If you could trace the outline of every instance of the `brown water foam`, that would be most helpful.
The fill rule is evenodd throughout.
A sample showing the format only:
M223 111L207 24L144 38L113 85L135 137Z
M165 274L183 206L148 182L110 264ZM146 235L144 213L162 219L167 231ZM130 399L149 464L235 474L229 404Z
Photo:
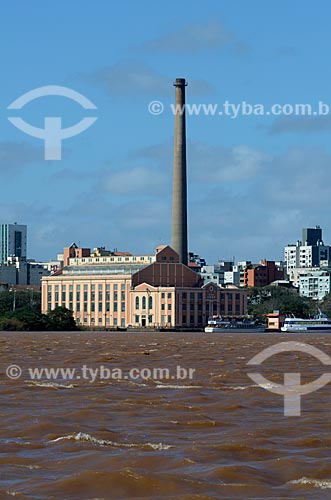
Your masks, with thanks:
M331 387L327 386L315 393L302 397L302 417L283 417L283 397L257 387L248 377L247 361L264 348L287 339L284 335L248 334L217 335L213 334L45 333L30 334L2 333L0 337L1 352L0 409L0 499L90 500L95 499L179 499L183 500L296 498L309 499L331 499L331 448L329 404ZM102 364L127 370L133 367L145 368L166 367L173 373L177 365L196 369L193 380L95 380L94 384L86 380L31 380L28 376L27 367L80 367L84 364L95 368ZM290 353L271 357L259 369L271 381L282 381L284 371L299 371L307 381L315 379L328 370L313 358L301 353ZM331 336L302 335L291 339L309 343L331 354ZM19 380L10 380L4 374L6 367L12 364L20 365L24 373Z

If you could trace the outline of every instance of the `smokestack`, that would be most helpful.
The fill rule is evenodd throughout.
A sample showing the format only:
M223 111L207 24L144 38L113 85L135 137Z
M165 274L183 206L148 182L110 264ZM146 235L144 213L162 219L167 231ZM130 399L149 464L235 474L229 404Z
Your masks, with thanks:
M179 254L180 262L187 265L188 261L188 247L187 224L187 184L186 161L186 135L185 112L185 88L187 84L184 78L177 78L174 84L176 91L176 109L175 120L174 143L174 158L173 181L172 218L172 248Z

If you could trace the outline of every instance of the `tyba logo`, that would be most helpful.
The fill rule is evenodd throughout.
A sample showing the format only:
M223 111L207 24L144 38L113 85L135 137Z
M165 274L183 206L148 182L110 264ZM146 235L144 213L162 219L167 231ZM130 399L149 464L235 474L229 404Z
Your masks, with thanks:
M61 123L62 121L60 117L45 117L44 122L44 128L37 128L26 122L22 118L16 117L8 117L8 119L14 126L31 136L44 140L44 160L61 160L62 156L62 140L75 136L89 128L97 119L96 117L84 117L81 121L70 127L63 129ZM68 98L78 103L85 109L98 109L91 101L81 94L69 88L61 86L52 85L37 88L26 93L9 105L7 109L16 110L23 108L28 103L41 97L50 96L59 96Z
M322 375L314 381L306 384L301 384L301 373L284 373L284 385L274 383L267 379L259 373L248 373L247 375L256 383L263 388L271 392L284 396L284 416L301 416L301 396L316 391L324 386L331 381L331 373L326 373ZM260 365L264 361L275 354L286 352L300 351L315 357L325 365L331 365L331 358L321 350L313 346L300 342L291 341L279 343L265 349L248 361L247 365Z

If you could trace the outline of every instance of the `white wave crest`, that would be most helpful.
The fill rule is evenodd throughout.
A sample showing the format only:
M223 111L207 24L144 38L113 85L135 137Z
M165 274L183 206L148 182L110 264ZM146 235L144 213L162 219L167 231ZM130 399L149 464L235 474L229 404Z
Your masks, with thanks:
M184 385L179 385L163 384L159 384L155 386L158 389L164 389L168 388L173 389L193 389L202 388L203 386Z
M65 440L71 440L85 442L90 442L97 445L102 446L110 446L120 448L150 448L154 450L159 451L168 450L174 446L161 443L120 443L108 440L99 439L87 433L78 432L80 433L71 434L64 436L59 437L50 441L54 443Z
M331 479L326 479L322 480L318 479L303 477L302 478L295 480L290 481L286 484L288 484L309 485L320 489L331 489Z
M63 384L51 382L36 382L38 381L28 384L28 387L40 387L56 389L71 389L75 388L75 385L71 384Z

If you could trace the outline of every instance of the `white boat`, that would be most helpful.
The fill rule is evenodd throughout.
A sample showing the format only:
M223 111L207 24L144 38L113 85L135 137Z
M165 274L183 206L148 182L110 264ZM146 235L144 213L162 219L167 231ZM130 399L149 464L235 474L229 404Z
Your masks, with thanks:
M245 332L253 332L264 331L264 328L260 328L255 325L255 323L246 319L242 320L231 320L214 317L209 319L207 325L204 330L206 333L210 333Z
M314 318L310 319L304 319L292 317L285 318L284 324L281 328L281 332L296 333L304 332L325 331L323 332L330 331L331 333L331 320L325 315L320 311Z

